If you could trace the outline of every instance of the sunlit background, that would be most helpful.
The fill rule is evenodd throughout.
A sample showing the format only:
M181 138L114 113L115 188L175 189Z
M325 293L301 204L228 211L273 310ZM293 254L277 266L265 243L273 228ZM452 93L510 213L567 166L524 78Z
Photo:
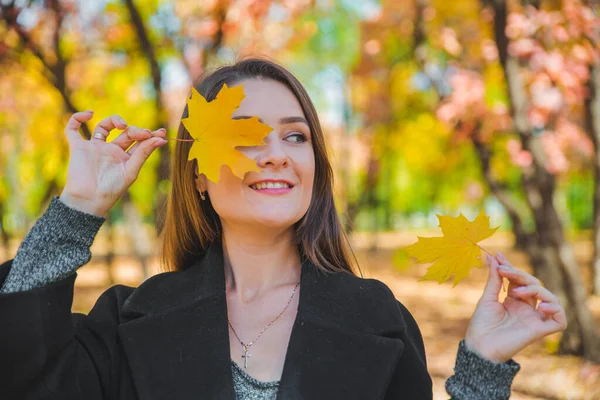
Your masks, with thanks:
M486 269L475 270L460 286L418 281L428 267L412 262L401 249L421 236L440 236L437 214L474 218L483 208L500 232L481 244L491 252L502 251L518 266L533 272L560 297L570 317L567 334L551 336L525 350L517 359L524 367L515 382L513 399L600 399L600 21L597 2L578 0L381 0L232 0L16 1L0 0L0 226L3 260L12 258L24 235L64 185L69 152L63 129L72 112L94 109L94 119L80 131L88 137L98 120L117 113L131 125L153 129L165 127L174 138L190 86L202 73L247 55L266 56L288 67L307 88L320 114L336 175L335 193L338 209L355 246L364 275L384 280L414 314L424 335L436 399L446 399L442 383L452 372L455 352L486 279ZM168 145L151 156L133 186L110 214L94 243L92 261L79 271L74 310L87 312L102 291L115 282L136 285L157 271L156 243L162 222L157 218L170 188Z

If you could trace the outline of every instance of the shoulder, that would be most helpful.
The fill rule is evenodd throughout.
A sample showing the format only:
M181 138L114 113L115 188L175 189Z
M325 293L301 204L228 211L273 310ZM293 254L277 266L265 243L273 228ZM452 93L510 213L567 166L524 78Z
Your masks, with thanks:
M101 320L108 319L120 321L122 318L122 310L124 305L137 288L120 284L111 286L107 289L99 296L94 305L88 314L88 316Z
M330 314L345 319L347 323L355 323L368 330L372 329L378 332L382 330L399 331L404 331L406 327L405 316L411 316L407 309L397 300L394 294L387 284L377 279L360 277L347 273L320 274L322 282L318 294L311 293L311 297L317 297L313 301L320 303L322 307L326 305L338 310Z
M375 304L380 304L384 306L389 306L396 302L395 296L390 288L383 282L377 279L360 277L349 273L332 273L324 278L330 281L330 285L329 289L332 295L338 295L347 297L360 303Z
M423 364L426 371L425 351L422 334L415 319L406 306L396 298L392 290L383 282L376 279L359 277L348 274L330 277L334 281L331 285L333 296L340 301L345 298L346 302L345 312L340 312L354 328L363 332L389 337L401 338L410 349Z
M154 275L148 278L137 287L129 286L121 284L114 285L104 291L99 297L90 312L89 315L97 319L102 319L106 318L115 319L120 323L135 319L152 311L161 309L165 297L172 299L178 296L185 297L185 292L181 291L177 284L180 280L181 271L173 271L171 272L165 272Z

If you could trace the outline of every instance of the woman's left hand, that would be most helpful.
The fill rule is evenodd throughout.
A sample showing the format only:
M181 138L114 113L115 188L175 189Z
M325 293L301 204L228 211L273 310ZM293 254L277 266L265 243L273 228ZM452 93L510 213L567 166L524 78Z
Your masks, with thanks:
M494 257L488 256L489 270L489 275L485 290L478 303L470 322L465 338L465 344L468 349L491 361L501 363L509 360L520 351L533 342L548 335L565 329L567 325L565 311L557 297L547 289L542 287L540 281L531 275L514 267L500 252ZM497 300L502 286L503 277L508 279L510 283L507 296L502 303Z

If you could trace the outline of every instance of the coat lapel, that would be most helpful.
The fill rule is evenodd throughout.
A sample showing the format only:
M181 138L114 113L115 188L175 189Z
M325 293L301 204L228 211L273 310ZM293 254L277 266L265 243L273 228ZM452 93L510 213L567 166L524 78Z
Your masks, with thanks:
M291 334L277 400L324 399L383 399L386 389L404 348L404 343L392 331L382 327L380 320L369 318L368 305L369 294L364 298L356 299L362 288L357 278L344 274L324 275L312 263L305 261L303 268L298 314ZM363 310L354 306L359 302L363 304ZM373 309L371 314L378 314Z
M126 318L136 318L119 326L119 334L125 350L140 399L146 400L198 398L203 399L235 400L230 361L226 302L222 252L218 246L211 246L203 258L184 270L156 275L142 284L124 304L123 313Z
M122 314L125 321L119 326L119 333L140 399L147 400L193 398L235 400L231 371L222 247L218 241L208 248L204 257L185 270L156 275L139 286L124 304ZM352 288L357 289L357 279L339 274L321 274L311 262L304 261L302 267L299 306L288 347L277 400L286 400L331 398L358 399L381 399L403 349L403 342L374 324L370 319L351 305Z

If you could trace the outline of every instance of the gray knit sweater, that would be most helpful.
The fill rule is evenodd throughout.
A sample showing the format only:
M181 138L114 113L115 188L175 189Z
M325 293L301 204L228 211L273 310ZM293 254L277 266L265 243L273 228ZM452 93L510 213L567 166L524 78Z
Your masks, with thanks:
M0 293L9 293L29 290L55 282L75 273L78 268L86 264L91 258L90 248L98 231L106 219L79 211L64 204L58 197L54 195L47 210L31 229L18 249L10 271L4 284L0 289ZM446 391L456 400L495 400L508 399L510 395L510 387L514 377L521 367L513 360L500 364L489 361L468 350L462 340L459 344L454 373L446 382ZM232 361L232 367L234 386L238 400L266 400L275 398L279 382L260 382L245 373ZM38 262L43 255L44 263Z

